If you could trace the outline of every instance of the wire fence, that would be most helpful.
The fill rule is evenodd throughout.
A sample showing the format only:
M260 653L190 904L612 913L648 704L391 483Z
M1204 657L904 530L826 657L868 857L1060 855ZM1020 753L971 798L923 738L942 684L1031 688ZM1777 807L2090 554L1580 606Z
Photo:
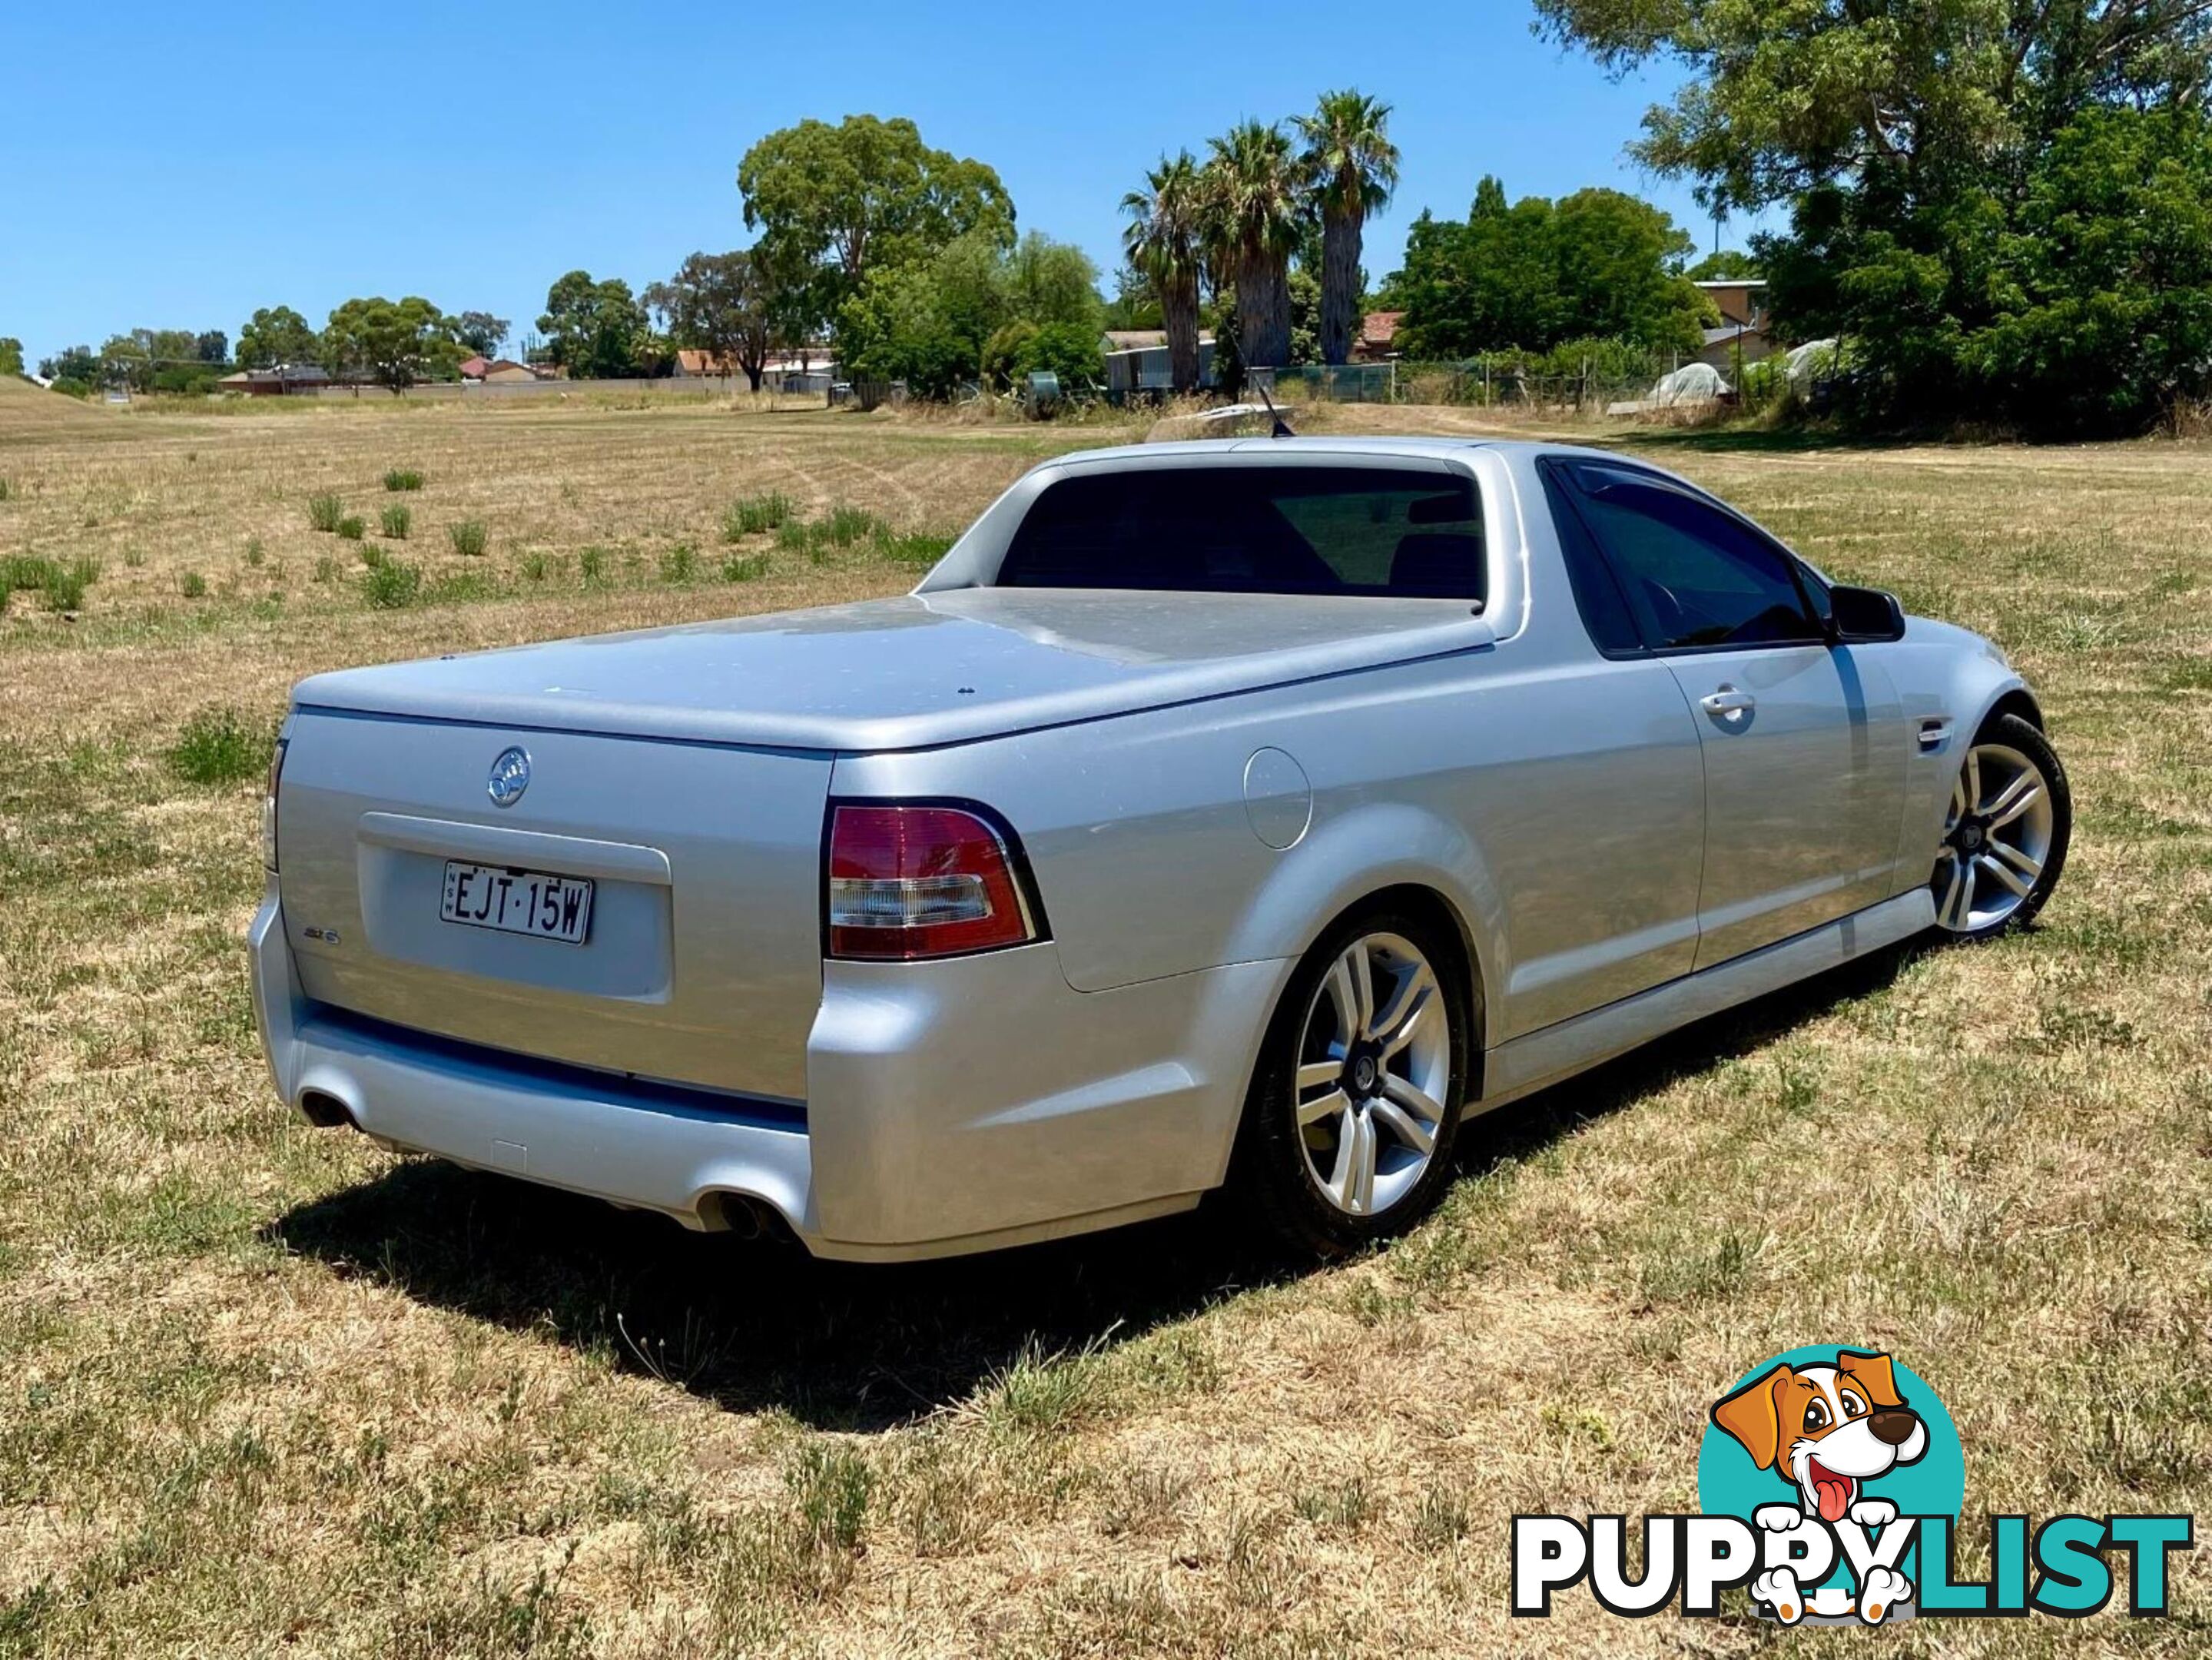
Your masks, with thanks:
M1578 357L1553 353L1539 357L1507 354L1458 361L1394 361L1335 366L1310 365L1252 371L1251 380L1285 401L1443 404L1559 413L1601 414L1624 405L1663 403L1659 384L1670 374L1699 360L1677 353L1636 353L1614 350ZM1739 362L1733 356L1715 364L1727 401L1755 404L1765 398L1770 378L1755 360Z

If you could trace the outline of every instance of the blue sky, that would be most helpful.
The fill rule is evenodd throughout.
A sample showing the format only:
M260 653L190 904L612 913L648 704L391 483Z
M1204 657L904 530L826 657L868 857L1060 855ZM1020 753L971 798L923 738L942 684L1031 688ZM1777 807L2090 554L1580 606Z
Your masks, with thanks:
M257 306L291 304L316 325L348 296L420 293L447 310L488 309L529 328L554 277L578 266L643 286L698 250L745 243L734 168L761 134L808 116L910 115L931 144L989 161L1010 186L1022 225L1080 243L1110 271L1121 195L1163 151L1202 142L1243 115L1285 116L1324 88L1352 84L1391 102L1404 174L1396 204L1369 232L1365 265L1377 277L1397 265L1407 225L1423 206L1462 215L1484 172L1498 173L1513 197L1609 184L1658 199L1709 246L1712 234L1680 183L1644 178L1622 155L1645 106L1670 89L1663 76L1613 84L1589 62L1533 39L1526 2L1133 6L888 4L572 6L561 0L368 8L112 3L14 7L1 25L0 334L21 337L32 360L137 325L236 329Z

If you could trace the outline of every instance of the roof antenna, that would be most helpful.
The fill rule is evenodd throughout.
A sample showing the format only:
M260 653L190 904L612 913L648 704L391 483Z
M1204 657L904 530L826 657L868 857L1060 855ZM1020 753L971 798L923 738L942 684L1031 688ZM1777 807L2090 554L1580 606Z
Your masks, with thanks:
M1297 435L1273 404L1267 385L1255 377L1254 380L1254 388L1258 391L1272 423L1271 439L1291 438Z

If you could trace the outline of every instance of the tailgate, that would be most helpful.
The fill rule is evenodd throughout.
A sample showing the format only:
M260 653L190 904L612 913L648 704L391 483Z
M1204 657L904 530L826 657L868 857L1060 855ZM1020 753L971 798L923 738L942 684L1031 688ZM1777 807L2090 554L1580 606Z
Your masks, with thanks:
M588 1067L790 1100L804 1099L806 1040L820 998L820 850L831 762L827 755L337 713L307 708L295 714L279 802L280 897L303 991L314 1000L438 1036ZM590 883L588 925L580 943L452 921L448 864L471 872L464 909L483 911L485 874L565 878L556 891L573 908L578 883ZM513 745L528 754L529 783L512 807L495 806L488 787L494 761Z

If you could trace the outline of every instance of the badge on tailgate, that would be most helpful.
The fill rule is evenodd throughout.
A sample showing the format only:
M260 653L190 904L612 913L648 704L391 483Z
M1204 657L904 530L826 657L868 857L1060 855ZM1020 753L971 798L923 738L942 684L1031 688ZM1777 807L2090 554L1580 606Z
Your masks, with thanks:
M445 863L441 916L446 921L573 944L584 944L588 933L595 884L590 880L514 868L450 860Z

